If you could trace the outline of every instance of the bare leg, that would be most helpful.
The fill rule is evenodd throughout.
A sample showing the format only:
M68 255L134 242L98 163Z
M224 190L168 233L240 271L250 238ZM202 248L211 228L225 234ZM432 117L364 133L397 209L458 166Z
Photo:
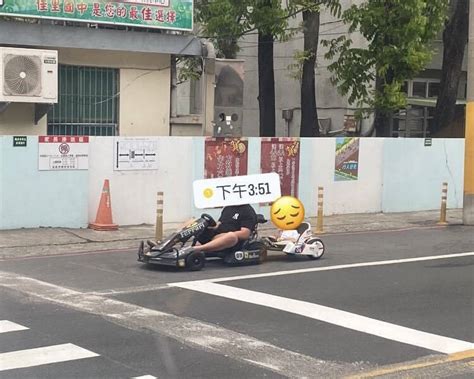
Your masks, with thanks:
M199 246L199 250L205 252L214 251L218 251L235 246L238 242L238 238L232 231L227 233L223 233L215 236L213 240L205 244Z

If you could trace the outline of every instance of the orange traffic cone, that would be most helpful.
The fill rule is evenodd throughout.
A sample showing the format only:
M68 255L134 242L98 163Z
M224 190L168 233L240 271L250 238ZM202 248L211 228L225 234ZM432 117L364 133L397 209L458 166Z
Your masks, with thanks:
M111 201L109 185L109 181L107 178L104 182L104 184L95 222L89 224L89 228L96 230L103 231L118 230L118 225L113 223L112 220Z

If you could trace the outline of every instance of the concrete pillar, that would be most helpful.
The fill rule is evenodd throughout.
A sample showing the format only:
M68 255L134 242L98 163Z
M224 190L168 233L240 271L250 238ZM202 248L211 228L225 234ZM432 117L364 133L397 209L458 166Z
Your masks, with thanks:
M202 103L203 105L202 109L203 119L202 135L207 136L212 136L214 129L214 107L215 77L215 63L216 57L214 47L211 42L207 41L205 43L206 55L204 61L204 70L201 81L202 85L202 95L203 99Z
M474 225L474 0L469 0L469 29L468 52L468 65L467 88L467 92L465 145L464 187L463 220L464 225Z

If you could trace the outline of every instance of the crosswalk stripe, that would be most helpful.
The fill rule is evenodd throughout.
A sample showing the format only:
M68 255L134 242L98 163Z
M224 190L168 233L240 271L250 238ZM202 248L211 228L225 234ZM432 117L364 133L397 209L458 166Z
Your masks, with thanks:
M7 320L0 320L0 334L3 333L12 332L17 331L30 329L26 327Z
M131 378L133 379L157 379L157 377L150 375L145 375L144 376L136 377Z
M0 371L16 369L69 361L95 357L99 355L91 351L82 348L73 344L67 343L68 344L63 344L17 351L0 354Z
M374 319L356 314L316 304L284 297L203 281L184 283L174 286L234 300L268 307L322 321L361 332L443 353L450 354L474 348L473 343L433 334Z

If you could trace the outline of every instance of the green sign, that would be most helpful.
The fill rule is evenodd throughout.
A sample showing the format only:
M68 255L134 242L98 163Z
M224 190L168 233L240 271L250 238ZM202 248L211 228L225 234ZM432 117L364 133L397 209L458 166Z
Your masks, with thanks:
M27 145L27 137L25 136L13 136L13 147L26 147Z
M102 24L112 24L152 28L183 30L191 31L193 27L193 0L97 0L0 0L0 15L75 21Z

